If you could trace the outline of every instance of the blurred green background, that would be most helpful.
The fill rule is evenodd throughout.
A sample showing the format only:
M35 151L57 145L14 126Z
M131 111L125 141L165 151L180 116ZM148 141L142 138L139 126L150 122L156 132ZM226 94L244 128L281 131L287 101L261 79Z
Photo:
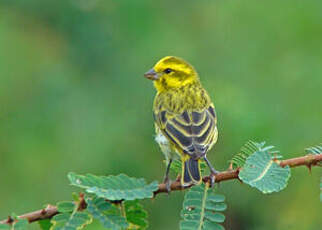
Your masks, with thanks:
M219 120L219 141L208 156L220 171L228 167L227 162L248 139L263 141L276 146L286 158L303 154L303 149L322 142L322 2L314 0L257 1L253 0L182 1L82 0L47 1L43 0L0 0L0 220L13 212L19 214L38 209L49 203L54 204L58 201L71 199L71 192L77 190L68 185L66 174L70 171L103 175L123 173L137 177L144 177L149 181L162 179L165 168L162 163L163 157L153 138L154 130L151 109L155 92L150 81L143 78L143 73L162 57L168 55L180 56L192 63L199 72L203 83L215 102ZM319 200L319 184L321 169L314 168L311 176L305 167L292 170L292 176L286 189L277 194L265 195L237 181L221 183L218 190L226 195L228 204L226 229L243 230L295 229L316 230L321 228L321 204ZM162 195L153 200L143 201L149 212L150 230L178 229L183 192L173 192L170 196ZM102 229L97 223L88 229ZM30 229L39 229L34 223Z

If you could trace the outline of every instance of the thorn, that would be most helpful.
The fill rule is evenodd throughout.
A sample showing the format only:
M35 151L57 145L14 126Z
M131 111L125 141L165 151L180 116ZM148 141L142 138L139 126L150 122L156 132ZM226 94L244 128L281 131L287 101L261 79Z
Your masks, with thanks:
M80 191L79 196L79 200L78 211L82 211L82 210L86 209L87 205L84 198L84 193L81 193Z
M241 183L243 184L243 181L238 177L237 176L237 180Z
M168 178L168 182L167 180L165 184L166 188L167 192L166 190L168 196L169 195L170 195L171 190L171 186L172 184L170 180Z
M305 166L308 168L310 176L312 173L312 169L311 171L312 166L313 165L309 164Z
M229 170L233 170L233 165L234 164L230 163L228 169Z
M42 209L41 211L41 215L45 215L47 213L46 209Z
M11 224L15 221L14 220L11 216L8 216L6 223Z
M281 161L277 158L275 156L272 160L273 162L279 165Z
M79 195L80 200L84 199L84 193L80 192Z
M46 208L46 213L48 209L54 208L56 207L50 204L48 204Z
M241 169L240 167L236 169L237 171L237 175L236 179L241 183L243 183L243 182L238 176Z

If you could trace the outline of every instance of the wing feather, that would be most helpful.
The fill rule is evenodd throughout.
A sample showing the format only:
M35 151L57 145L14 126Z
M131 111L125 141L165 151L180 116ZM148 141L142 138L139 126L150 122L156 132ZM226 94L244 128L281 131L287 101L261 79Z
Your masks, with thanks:
M174 114L165 110L158 111L154 116L156 123L160 129L164 134L176 147L180 152L185 153L197 158L204 156L207 152L217 140L216 115L213 105L211 105L202 111L193 111L191 112L185 111L180 114Z

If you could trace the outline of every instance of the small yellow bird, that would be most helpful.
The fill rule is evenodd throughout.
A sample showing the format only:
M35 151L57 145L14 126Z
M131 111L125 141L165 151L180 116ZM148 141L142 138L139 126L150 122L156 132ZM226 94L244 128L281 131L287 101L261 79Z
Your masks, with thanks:
M198 75L193 66L180 58L172 56L166 56L156 63L154 67L143 75L148 79L153 80L157 93L154 100L153 113L155 122L156 138L155 138L166 158L167 167L164 182L167 186L167 190L170 191L169 169L172 162L175 158L179 156L182 162L182 169L181 182L182 186L189 186L193 184L200 184L202 180L200 169L200 160L204 159L211 171L210 177L213 184L217 172L212 166L207 158L207 153L217 141L218 134L217 127L217 119L214 106L207 92L202 86Z

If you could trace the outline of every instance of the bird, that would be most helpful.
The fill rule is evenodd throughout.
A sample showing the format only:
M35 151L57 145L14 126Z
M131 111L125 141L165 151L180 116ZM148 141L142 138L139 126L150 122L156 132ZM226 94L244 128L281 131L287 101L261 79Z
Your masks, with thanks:
M181 58L174 56L166 56L158 61L149 71L144 74L147 79L152 80L157 93L156 93L153 104L153 114L156 134L155 139L164 155L167 167L163 182L166 184L167 191L171 192L171 181L169 177L169 173L171 164L175 159L181 159L182 165L181 182L181 186L185 187L200 184L202 180L200 168L200 161L204 159L210 170L211 187L212 186L218 173L207 158L207 154L217 141L218 137L217 118L214 105L211 100L209 95L202 85L198 74L193 66Z

